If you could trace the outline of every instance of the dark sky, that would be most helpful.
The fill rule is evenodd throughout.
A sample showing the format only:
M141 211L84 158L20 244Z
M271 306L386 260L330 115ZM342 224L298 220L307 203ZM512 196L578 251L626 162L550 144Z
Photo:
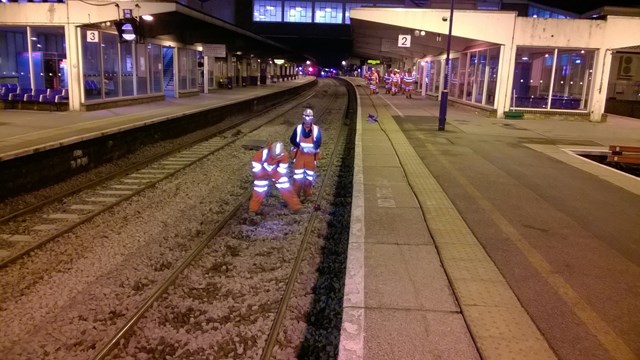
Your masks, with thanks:
M605 6L640 7L640 0L532 0L535 2L552 7L558 8L580 14Z

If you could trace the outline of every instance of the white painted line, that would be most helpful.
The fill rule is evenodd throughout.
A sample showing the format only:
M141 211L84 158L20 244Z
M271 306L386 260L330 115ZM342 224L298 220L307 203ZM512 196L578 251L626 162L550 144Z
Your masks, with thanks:
M121 189L140 189L141 187L142 186L134 185L111 185L110 188Z
M364 325L365 321L364 294L364 240L365 236L364 219L364 179L363 179L361 110L358 106L356 117L357 124L355 144L355 150L351 222L347 260L343 305L343 317L341 329L338 360L358 360L363 359L364 349ZM358 102L360 104L360 96L357 92Z
M34 230L51 230L59 228L59 226L58 225L50 224L42 224L44 225L39 225L32 228Z
M131 191L127 191L121 190L123 191L115 190L106 190L102 191L98 191L98 193L108 195L126 195L134 193Z
M42 216L45 218L52 219L78 219L79 217L79 215L75 214L69 214L59 213L57 214L51 214Z
M118 198L107 198L101 197L99 198L85 198L85 201L103 202L114 202L120 199Z
M90 210L94 210L99 209L102 207L95 205L89 205L77 204L71 206L71 209Z
M8 241L17 242L32 242L33 240L30 236L26 235L12 235L8 240Z

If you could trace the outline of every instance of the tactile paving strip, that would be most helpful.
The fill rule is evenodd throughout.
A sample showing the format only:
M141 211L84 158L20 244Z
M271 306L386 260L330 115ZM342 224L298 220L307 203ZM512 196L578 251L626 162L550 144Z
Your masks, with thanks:
M511 290L506 282L433 176L429 172L392 117L385 109L379 109L378 120L381 126L391 141L409 182L418 199L442 261L459 302L465 319L481 354L484 359L556 359L555 355Z

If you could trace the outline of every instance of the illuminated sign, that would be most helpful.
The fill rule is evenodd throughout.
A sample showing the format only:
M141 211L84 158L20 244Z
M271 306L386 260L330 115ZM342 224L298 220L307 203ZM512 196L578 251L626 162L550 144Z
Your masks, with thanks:
M136 19L124 19L115 22L116 29L120 38L120 41L125 42L135 41L137 37L138 33L138 25Z
M280 65L284 63L285 61L282 59L275 59L272 61L276 64Z
M376 60L371 59L367 60L367 64L380 64L380 60Z

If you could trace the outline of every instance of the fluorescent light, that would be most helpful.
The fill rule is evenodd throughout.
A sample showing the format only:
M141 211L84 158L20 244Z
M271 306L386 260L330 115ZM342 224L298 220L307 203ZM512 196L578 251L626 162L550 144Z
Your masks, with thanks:
M153 20L153 16L152 15L148 15L149 14L145 15L142 15L142 19L147 20L145 21L149 21Z

